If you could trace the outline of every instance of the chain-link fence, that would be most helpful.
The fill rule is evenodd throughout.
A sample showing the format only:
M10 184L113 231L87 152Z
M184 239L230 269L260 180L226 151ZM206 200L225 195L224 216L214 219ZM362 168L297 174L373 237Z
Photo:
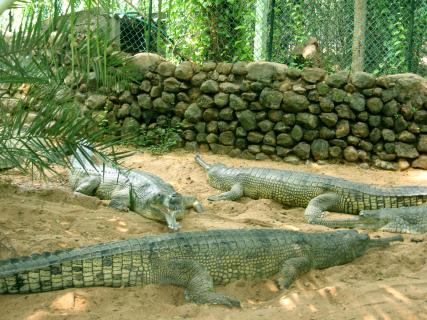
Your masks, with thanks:
M223 0L209 1L187 0L140 0L138 15L121 15L120 39L123 50L131 52L144 51L158 52L170 58L189 59L196 61L204 61L269 60L299 67L314 65L331 70L350 69L352 61L352 49L354 26L354 0ZM364 46L364 69L369 72L384 74L407 72L415 72L427 77L427 0L367 0Z

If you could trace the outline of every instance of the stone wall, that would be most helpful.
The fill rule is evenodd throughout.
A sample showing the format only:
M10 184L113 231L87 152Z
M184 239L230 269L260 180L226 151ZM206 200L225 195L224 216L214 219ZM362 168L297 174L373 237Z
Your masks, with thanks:
M427 169L427 87L426 80L414 74L408 74L378 77L361 71L351 75L345 72L327 75L323 69L307 68L302 71L288 68L281 64L265 62L207 63L196 65L187 61L176 65L152 54L137 54L133 61L139 80L127 90L122 89L108 90L104 93L90 94L86 84L80 85L77 99L91 111L106 109L109 125L122 133L158 126L179 126L181 130L182 146L189 150L207 151L250 159L261 159L270 158L295 163L308 159L336 162L360 162L391 170L404 169L410 166Z

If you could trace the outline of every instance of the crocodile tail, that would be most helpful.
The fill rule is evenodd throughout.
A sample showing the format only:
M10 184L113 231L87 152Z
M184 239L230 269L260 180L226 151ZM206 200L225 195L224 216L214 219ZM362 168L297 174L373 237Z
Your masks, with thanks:
M200 166L206 170L209 170L212 166L204 161L200 156L201 155L197 154L196 153L195 160Z
M403 241L403 237L400 235L396 235L396 236L381 238L374 239L370 239L369 246L370 247L380 247L389 245L391 242L398 241Z

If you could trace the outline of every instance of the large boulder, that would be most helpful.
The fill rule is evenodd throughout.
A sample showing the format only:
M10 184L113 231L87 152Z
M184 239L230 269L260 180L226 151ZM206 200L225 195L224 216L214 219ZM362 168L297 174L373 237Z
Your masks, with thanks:
M152 53L142 52L143 53L138 53L131 57L129 64L133 72L133 75L137 77L137 79L143 79L146 73L149 72L155 71L160 63L164 61L164 58L156 54Z
M252 81L269 82L273 80L281 77L285 78L286 66L282 64L271 62L258 61L260 62L252 62L246 65L247 73L247 78Z

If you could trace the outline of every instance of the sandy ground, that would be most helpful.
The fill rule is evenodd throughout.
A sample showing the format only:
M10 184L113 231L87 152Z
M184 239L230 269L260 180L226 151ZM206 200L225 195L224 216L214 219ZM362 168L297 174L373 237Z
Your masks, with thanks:
M243 309L230 309L220 306L197 305L185 302L182 289L177 287L152 285L140 288L96 288L74 289L38 294L0 296L0 319L33 320L56 319L269 319L427 319L427 236L404 235L405 241L384 249L374 249L352 263L323 270L314 270L303 276L288 290L278 292L272 280L252 281L241 280L216 290L239 298L243 303ZM107 241L167 232L167 228L163 224L148 220L131 212L123 213L107 208L105 203L91 197L75 198L64 181L43 182L30 180L11 171L3 176L3 180L12 181L16 186L0 184L0 259L63 248L83 246ZM161 156L137 154L124 161L126 166L140 168L156 174L168 181L180 192L197 195L205 207L205 214L189 213L182 223L183 231L222 228L246 228L261 227L300 230L326 230L326 227L305 225L302 208L286 209L270 200L253 200L246 198L236 202L207 202L206 197L219 192L207 184L206 173L193 162L193 155L181 151ZM400 185L404 184L427 185L427 172L412 170L401 172L390 172L361 169L356 166L310 164L298 166L268 161L248 161L207 154L203 157L209 162L220 162L235 166L258 166L307 171L343 177L363 182L384 185ZM384 236L388 234L378 232L372 234Z

